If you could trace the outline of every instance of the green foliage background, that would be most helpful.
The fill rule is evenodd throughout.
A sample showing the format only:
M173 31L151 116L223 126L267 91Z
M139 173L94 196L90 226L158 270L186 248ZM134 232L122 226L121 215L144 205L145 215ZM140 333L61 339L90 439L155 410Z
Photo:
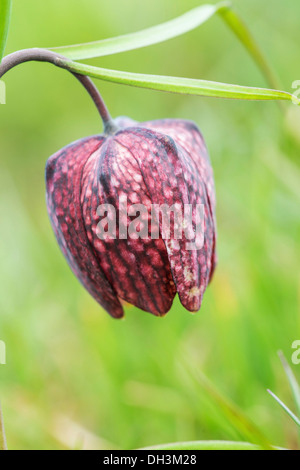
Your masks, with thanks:
M295 447L297 435L295 427L265 391L270 387L292 408L291 396L276 353L281 348L290 362L292 341L300 338L300 249L299 186L300 110L288 104L283 114L275 103L237 102L174 95L97 82L113 116L126 115L140 121L166 117L193 119L203 131L210 152L216 179L219 264L213 281L206 293L201 311L194 316L186 312L177 300L167 316L161 320L129 306L124 321L112 320L87 294L70 271L54 239L45 207L44 165L48 156L72 141L101 131L101 122L87 94L70 74L47 64L28 63L16 68L6 76L7 104L0 106L0 337L7 345L7 365L0 365L0 393L9 447L17 449L96 448L134 448L179 440L212 439L245 439L225 415L218 403L192 376L195 371L202 371L222 394L231 398L264 433L273 444ZM7 53L29 47L46 47L90 41L138 30L172 18L201 3L195 0L112 1L88 0L50 0L46 2L14 0ZM138 72L200 78L253 86L267 86L248 55L219 18L215 18L197 30L161 45L91 61L100 66ZM235 3L279 76L284 90L292 91L292 81L299 80L300 4L296 0L280 1L239 0ZM293 365L294 372L299 377L300 365Z

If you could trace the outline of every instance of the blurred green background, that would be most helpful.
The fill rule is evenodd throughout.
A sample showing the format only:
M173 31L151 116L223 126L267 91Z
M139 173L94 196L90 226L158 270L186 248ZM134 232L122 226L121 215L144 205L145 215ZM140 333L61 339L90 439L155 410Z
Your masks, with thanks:
M191 316L177 300L167 316L161 319L127 306L125 321L112 320L88 295L70 271L55 241L46 212L44 174L45 160L60 148L79 138L101 132L101 123L93 105L83 88L66 72L47 64L27 63L6 75L7 105L0 105L0 339L6 342L8 364L0 366L0 392L9 449L109 448L127 449L181 440L212 439L247 439L222 408L220 401L196 377L198 372L204 373L219 393L231 399L261 430L273 444L296 448L298 430L266 392L269 387L294 409L291 394L276 352L281 348L291 364L292 342L300 338L300 250L299 185L300 110L292 105L285 106L283 113L275 103L240 102L167 94L96 81L113 116L126 115L140 121L167 117L193 119L202 130L210 152L216 179L219 265L199 313ZM46 3L32 0L14 0L12 20L6 53L29 47L49 47L95 40L134 31L168 20L202 3L196 0L154 0L150 2L111 0L50 0ZM160 45L91 61L95 65L130 71L201 78L254 86L266 86L264 79L241 45L219 18L214 18L199 29ZM235 5L255 36L276 72L284 90L290 91L294 80L299 80L300 4L297 0L281 1L238 0ZM300 365L291 365L296 376L300 377Z

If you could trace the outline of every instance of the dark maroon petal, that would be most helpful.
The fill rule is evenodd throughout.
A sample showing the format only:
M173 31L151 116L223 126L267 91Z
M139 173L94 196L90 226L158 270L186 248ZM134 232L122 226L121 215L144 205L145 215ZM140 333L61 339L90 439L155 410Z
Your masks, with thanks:
M147 239L134 238L120 239L119 214L119 198L127 197L128 206L135 204L142 204L150 210L151 202L136 159L132 153L132 149L125 146L119 142L119 135L107 139L100 151L95 153L89 160L84 172L84 181L82 189L81 200L86 229L100 265L103 271L120 298L156 315L163 315L169 310L176 292L169 264L166 248L162 239L152 240L149 231ZM101 204L111 204L116 208L117 222L116 238L99 239L96 229L101 217L96 215L97 207ZM125 217L124 226L128 235L128 225L132 222L130 217Z
M102 145L104 138L101 136L82 139L66 147L48 159L46 170L47 206L52 226L61 249L74 273L89 292L112 316L118 318L123 316L123 310L115 291L105 276L99 264L88 239L82 213L80 201L81 189L81 180L85 165L93 155Z
M194 122L190 121L175 119L166 119L144 122L139 124L126 116L117 118L117 122L120 127L135 127L140 126L156 130L173 138L175 142L184 148L194 162L202 180L205 183L208 201L212 218L214 222L213 249L211 263L211 270L209 279L210 281L217 263L217 256L215 247L216 243L216 229L215 206L215 191L213 173L207 149L202 134Z
M171 119L164 119L162 120L150 121L142 123L141 125L158 131L167 135L174 139L175 143L183 148L188 152L190 159L194 162L201 177L206 186L208 195L212 209L215 205L215 192L212 167L203 137L197 126L191 121Z
M188 151L175 140L167 135L154 130L155 126L154 121L152 130L141 127L132 127L118 133L115 139L130 150L138 163L149 197L153 204L166 204L170 207L177 203L184 211L184 204L191 204L193 208L198 204L204 205L204 243L203 248L196 250L188 250L186 243L190 241L183 235L182 239L176 240L172 237L168 240L164 240L167 251L172 273L181 302L190 312L199 310L204 292L207 286L212 269L212 263L214 248L214 222L209 201L205 179L207 170L202 160L206 158L202 151L198 156L200 163L190 155ZM196 229L195 215L193 212L193 229Z
M162 120L150 121L142 123L143 126L155 129L172 137L175 141L178 144L186 150L196 167L202 180L205 184L211 215L214 222L213 249L211 264L210 281L217 263L217 256L215 247L216 241L215 194L215 190L213 172L207 149L202 135L195 123L191 121L171 119L164 119Z

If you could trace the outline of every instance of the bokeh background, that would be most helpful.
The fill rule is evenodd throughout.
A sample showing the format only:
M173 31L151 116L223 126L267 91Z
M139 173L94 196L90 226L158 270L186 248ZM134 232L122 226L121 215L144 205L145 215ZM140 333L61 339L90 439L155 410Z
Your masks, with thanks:
M296 376L300 378L300 365L291 364L292 342L300 338L300 249L299 186L300 110L290 104L282 110L274 103L240 102L169 94L96 81L113 116L126 115L140 121L166 117L193 119L203 131L210 153L216 179L219 265L199 313L191 316L177 300L167 316L161 319L127 306L125 321L112 320L88 295L70 271L55 241L46 212L44 174L45 160L61 147L79 138L101 132L101 122L87 94L71 75L48 64L27 63L6 75L7 104L0 106L0 337L7 345L7 365L0 365L0 392L9 449L115 448L128 449L181 440L212 439L251 439L241 428L241 418L234 420L224 404L225 397L237 405L273 444L296 448L298 430L266 392L269 387L293 409L292 397L276 351L284 352ZM154 0L150 2L111 0L49 0L45 2L15 0L6 53L30 47L49 47L95 40L134 31L168 20L204 2L193 0ZM96 65L130 71L201 78L254 86L266 86L264 79L241 45L217 16L195 31L162 44L89 62ZM300 5L297 0L279 1L240 0L235 2L236 8L250 27L277 74L285 91L292 91L292 81L299 79ZM210 386L203 380L202 373L210 380Z

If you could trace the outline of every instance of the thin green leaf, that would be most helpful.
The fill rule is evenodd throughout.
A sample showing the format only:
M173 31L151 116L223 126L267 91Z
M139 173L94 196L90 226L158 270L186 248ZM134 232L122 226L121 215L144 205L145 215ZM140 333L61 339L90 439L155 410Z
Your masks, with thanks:
M284 404L273 392L268 389L268 393L272 396L283 409L291 418L300 428L300 419Z
M10 19L11 7L11 0L1 0L0 3L0 63L2 59L4 54L8 32Z
M73 72L108 81L133 86L161 91L202 96L233 99L252 100L284 100L291 101L300 106L300 99L296 96L284 91L261 88L242 86L211 81L185 78L164 76L140 74L101 68L80 63L69 61L62 59L57 59L56 64Z
M140 48L163 42L170 39L181 35L196 28L205 22L221 9L230 5L227 1L216 5L203 5L192 10L172 20L159 25L154 26L141 31L103 40L82 44L61 47L51 48L51 50L67 57L73 60L79 60L105 56Z
M282 363L284 369L291 388L295 402L298 414L300 415L300 387L293 372L288 363L282 351L279 351L278 354Z

